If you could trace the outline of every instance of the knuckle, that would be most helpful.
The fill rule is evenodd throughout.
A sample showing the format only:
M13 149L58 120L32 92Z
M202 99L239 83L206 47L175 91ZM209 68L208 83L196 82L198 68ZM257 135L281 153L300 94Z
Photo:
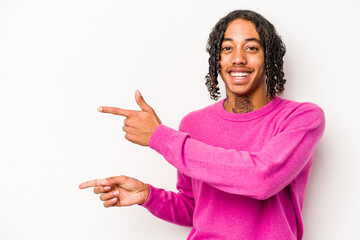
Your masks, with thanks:
M127 176L121 175L119 176L119 180L120 182L124 182L129 178Z
M105 201L106 199L106 198L105 194L101 194L103 195L100 195L100 200Z
M126 133L124 137L125 137L126 140L131 141L131 135L127 133Z
M137 141L136 140L134 136L135 135L132 135L128 133L125 135L126 140L127 140L133 143Z
M134 121L132 120L134 119L128 119L124 122L124 126L125 125L128 127L133 126Z

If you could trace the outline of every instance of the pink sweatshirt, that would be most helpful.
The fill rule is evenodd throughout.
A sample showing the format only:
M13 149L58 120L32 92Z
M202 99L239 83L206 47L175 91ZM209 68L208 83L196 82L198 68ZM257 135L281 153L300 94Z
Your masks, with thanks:
M223 106L224 100L189 114L181 121L179 132L164 125L158 127L151 138L150 145L178 170L177 193L150 186L150 194L148 200L142 205L157 217L176 224L193 227L187 239L206 239L277 240L303 239L303 226L301 214L308 180L316 146L323 134L325 123L324 113L317 105L310 103L299 103L277 97L261 109L248 113L228 113Z

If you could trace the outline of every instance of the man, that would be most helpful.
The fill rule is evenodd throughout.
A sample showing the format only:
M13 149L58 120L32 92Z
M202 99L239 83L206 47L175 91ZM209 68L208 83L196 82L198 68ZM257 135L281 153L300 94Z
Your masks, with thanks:
M207 49L210 55L209 62L209 73L206 77L206 82L211 98L218 99L219 93L217 78L219 73L226 86L226 98L208 107L188 114L182 121L178 132L163 125L151 107L147 105L139 91L136 92L135 99L142 110L138 111L109 107L100 107L98 111L125 116L124 127L126 139L143 146L149 146L163 155L166 160L178 170L177 193L163 190L129 177L121 176L94 180L80 184L80 188L95 187L94 192L100 195L105 207L117 206L142 205L157 217L176 224L193 227L187 239L301 239L303 235L303 227L301 214L307 184L316 146L323 133L325 123L323 111L313 103L299 103L281 98L275 95L284 91L283 57L285 53L285 47L272 24L255 12L244 10L239 10L230 13L216 24L210 35Z

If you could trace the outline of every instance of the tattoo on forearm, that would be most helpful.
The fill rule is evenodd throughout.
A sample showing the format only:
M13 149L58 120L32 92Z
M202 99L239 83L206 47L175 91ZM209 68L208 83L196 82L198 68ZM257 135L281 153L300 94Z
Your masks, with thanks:
M244 96L236 96L235 103L235 107L232 109L234 113L245 113L252 112L254 110L254 106L251 102L249 98L250 97Z

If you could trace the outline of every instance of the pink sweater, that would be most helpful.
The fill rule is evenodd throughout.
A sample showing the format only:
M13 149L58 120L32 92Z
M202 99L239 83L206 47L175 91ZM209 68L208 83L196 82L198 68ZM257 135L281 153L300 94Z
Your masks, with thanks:
M150 194L148 200L142 205L157 217L176 224L193 227L187 239L206 239L277 240L303 239L303 226L301 214L308 180L316 146L323 133L325 124L324 112L316 105L311 103L299 103L278 97L260 109L249 113L239 114L227 112L223 107L224 100L189 114L182 121L178 132L164 125L158 127L151 138L150 145L178 170L177 193L156 188L150 185Z

